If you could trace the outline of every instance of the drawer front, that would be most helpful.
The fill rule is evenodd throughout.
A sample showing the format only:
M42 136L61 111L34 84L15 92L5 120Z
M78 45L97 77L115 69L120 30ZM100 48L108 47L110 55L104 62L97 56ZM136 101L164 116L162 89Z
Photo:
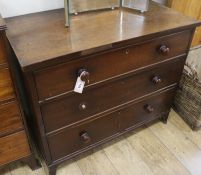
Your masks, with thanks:
M144 95L160 89L173 84L178 81L182 72L185 58L175 60L170 63L162 64L159 66L136 74L123 79L114 81L91 89L85 89L84 94L72 94L71 96L57 100L44 104L41 108L43 119L45 124L46 132L49 132L74 123L105 111L109 109L120 105L128 102ZM158 79L161 82L154 82ZM152 79L156 79L155 81Z
M113 117L108 117L100 118L88 123L72 128L60 133L49 137L48 140L51 154L53 161L54 161L68 155L77 151L80 149L85 148L95 143L111 136L117 133L118 131L118 123L116 118L112 116Z
M6 62L6 55L4 42L3 37L3 35L0 31L0 64L2 64Z
M73 90L77 77L77 72L82 68L86 69L90 75L89 79L91 84L93 84L121 74L123 74L145 66L163 61L187 52L189 41L191 37L191 31L183 31L185 32L178 33L153 40L143 44L129 47L127 48L112 52L103 54L98 56L94 56L72 61L68 63L43 70L41 70L35 73L36 85L38 93L39 100L43 100L47 98L61 94ZM168 53L162 53L162 51L159 51L160 46L164 46L166 45L169 49L169 53L165 48L161 49Z
M0 69L0 101L1 101L13 98L14 96L14 94L12 82L10 75L9 69L7 68L3 69Z
M0 138L0 165L6 164L19 159L30 155L30 153L29 144L28 144L26 135L24 131L22 131L5 137Z
M130 106L125 108L122 110L118 112L118 113L120 117L120 129L121 131L126 130L130 129L129 128L137 126L148 122L156 118L158 118L162 116L163 114L167 114L169 111L173 102L174 97L176 88L172 88L174 89L167 90L163 92L148 98L147 99Z
M23 128L23 124L22 123L20 111L18 106L17 102L9 102L11 103L4 104L0 106L0 136L5 135L5 134L13 132Z
M143 124L160 116L158 115L169 110L172 103L175 91L175 88L170 90L163 92L137 103L118 111L88 123L68 129L60 133L55 135L49 136L48 140L53 161L55 161L65 156L69 155L78 151L94 144L116 134L118 134L128 128L132 126ZM151 113L147 109L147 104L155 109Z

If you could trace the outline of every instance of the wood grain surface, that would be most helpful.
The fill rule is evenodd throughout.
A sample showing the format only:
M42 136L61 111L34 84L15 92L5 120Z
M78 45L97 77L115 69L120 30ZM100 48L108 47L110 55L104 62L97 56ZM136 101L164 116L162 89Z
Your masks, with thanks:
M0 68L0 102L2 102L2 101L11 99L15 97L13 88L13 84L11 78L10 72L8 68Z
M201 169L198 162L200 162L201 160L201 151L197 145L193 143L188 139L186 137L174 124L170 123L168 128L164 127L161 123L157 125L153 125L150 129L158 138L162 143L166 145L166 146L177 158L188 170L190 173L194 175L194 174L197 175L201 174ZM192 158L192 155L196 155L194 156ZM160 132L157 131L161 130L160 131Z
M26 157L30 155L30 150L29 145L27 141L27 137L24 131L20 131L20 132L4 137L1 137L0 140L0 164L2 165L21 158Z
M20 114L18 103L15 101L13 101L8 103L0 105L0 113L1 111L0 120L0 136L7 134L9 134L13 132L18 131L23 128L23 125L21 117L21 112Z
M122 10L106 11L75 16L72 20L71 25L68 29L64 27L64 12L62 9L17 17L6 19L8 29L7 34L8 38L23 69L27 68L33 65L44 63L47 67L47 61L57 57L59 58L53 60L61 63L62 59L59 57L69 55L76 54L80 55L82 51L95 48L113 43L117 43L131 39L135 42L140 38L142 39L151 35L166 31L175 30L191 27L201 23L197 21L182 15L168 8L159 6L154 3L151 3L149 11L143 14L135 11L131 11L123 9Z
M88 57L63 64L50 67L35 72L35 77L36 85L40 101L46 100L49 98L66 93L73 90L75 83L77 79L79 69L83 68L87 70L90 74L89 79L89 84L85 85L92 85L114 77L120 76L127 73L150 66L152 65L170 60L181 55L185 56L187 54L188 50L189 41L191 37L191 30L186 30L181 32L157 38L153 40L137 45L128 47L115 51L103 54L97 55L99 56ZM160 47L166 45L169 49L169 53L164 54L160 51ZM111 70L111 64L113 68Z

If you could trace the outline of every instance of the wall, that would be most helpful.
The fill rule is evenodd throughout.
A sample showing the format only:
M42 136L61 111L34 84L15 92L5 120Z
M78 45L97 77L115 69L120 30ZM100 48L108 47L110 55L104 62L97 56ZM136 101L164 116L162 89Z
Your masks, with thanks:
M24 14L32 13L36 12L49 10L52 9L62 8L64 5L64 0L0 0L0 13L1 13L3 17L7 17L16 16Z
M168 3L170 7L184 14L185 15L192 17L195 19L201 20L201 0L167 0L169 1ZM201 27L198 27L195 32L195 34L192 45L193 46L201 45Z
M167 2L167 0L154 0L154 1L165 5Z
M3 17L7 17L16 16L24 14L32 13L36 12L49 10L53 9L62 8L64 5L64 0L15 0L0 0L0 13L1 13ZM167 1L165 0L154 0L163 3L164 3Z

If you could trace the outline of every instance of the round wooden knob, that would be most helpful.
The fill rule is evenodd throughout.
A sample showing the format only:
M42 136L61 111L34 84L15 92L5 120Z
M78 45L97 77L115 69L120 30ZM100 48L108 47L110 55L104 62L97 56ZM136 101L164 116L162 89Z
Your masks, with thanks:
M89 84L89 79L90 73L85 69L81 69L78 71L78 75L81 79L83 81L88 84Z
M87 132L82 132L80 135L81 141L87 144L87 143L91 142L91 139Z
M147 112L150 113L154 112L154 108L150 105L146 105L145 107Z
M170 48L165 45L164 45L160 46L160 47L159 51L160 49L160 53L161 53L165 55L166 55L170 52Z
M152 80L152 82L154 82L156 84L160 84L162 81L162 79L158 76L154 76Z

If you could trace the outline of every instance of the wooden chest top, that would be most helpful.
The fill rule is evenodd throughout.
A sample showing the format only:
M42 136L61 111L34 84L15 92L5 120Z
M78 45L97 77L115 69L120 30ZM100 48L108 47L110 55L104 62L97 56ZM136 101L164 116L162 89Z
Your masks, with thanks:
M164 33L179 31L199 24L199 22L178 13L172 10L154 3L151 3L149 11L143 14L133 10L123 9L118 9L111 11L106 11L83 14L73 17L70 28L64 28L64 10L62 9L16 17L6 19L8 28L7 35L21 66L24 71L40 67L43 62L46 67L49 63L53 64L53 62L60 63L70 58L73 58L91 53L93 49L109 49L117 47L123 43L129 44L143 41L143 39L150 39L156 36L159 36Z

